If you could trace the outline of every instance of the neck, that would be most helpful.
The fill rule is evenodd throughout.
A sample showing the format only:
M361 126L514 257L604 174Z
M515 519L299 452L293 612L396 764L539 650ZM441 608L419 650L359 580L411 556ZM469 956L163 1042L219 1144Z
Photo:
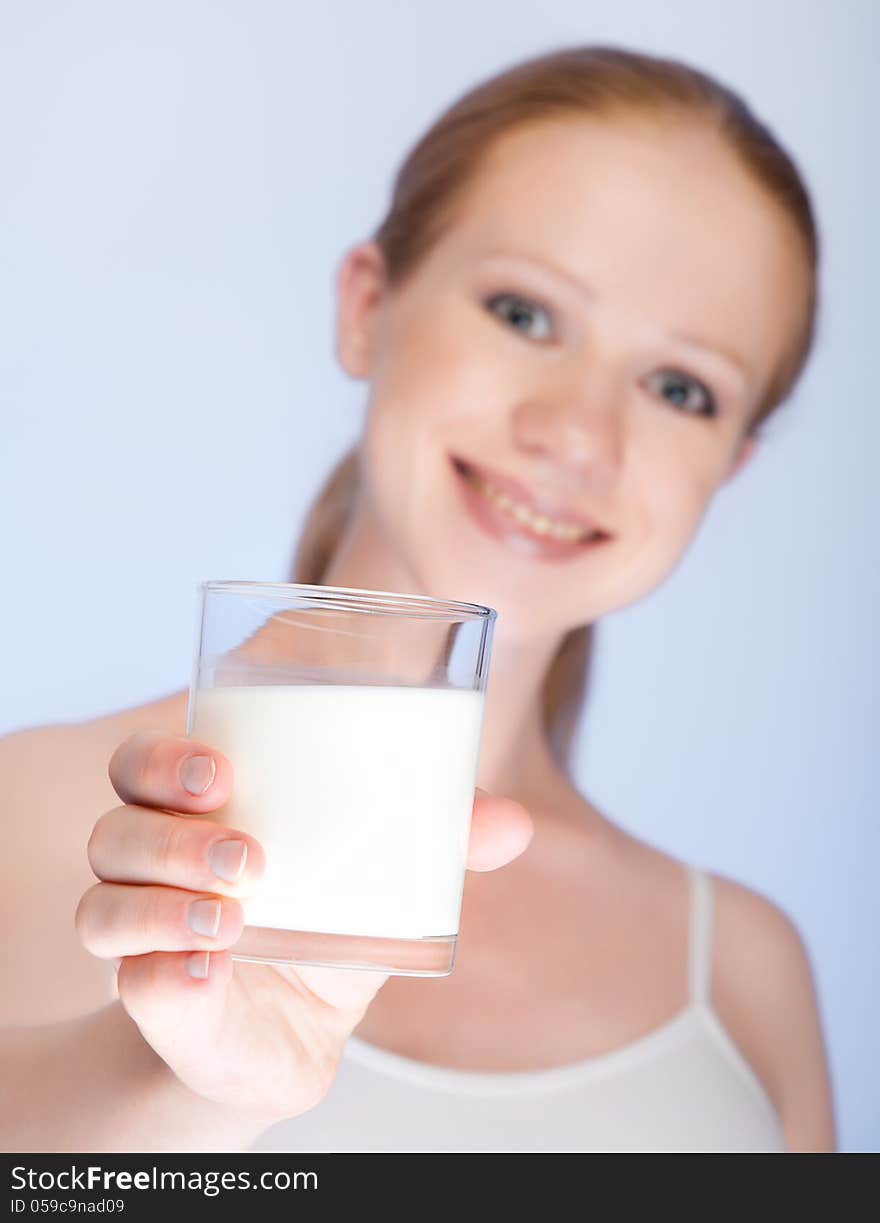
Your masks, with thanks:
M572 790L564 770L555 760L542 725L543 712L542 689L547 670L560 643L560 637L518 638L511 635L496 621L486 696L477 785L490 793L501 794L528 803L558 791L560 787ZM372 539L361 515L354 514L320 582L325 585L429 595L418 579L398 557Z

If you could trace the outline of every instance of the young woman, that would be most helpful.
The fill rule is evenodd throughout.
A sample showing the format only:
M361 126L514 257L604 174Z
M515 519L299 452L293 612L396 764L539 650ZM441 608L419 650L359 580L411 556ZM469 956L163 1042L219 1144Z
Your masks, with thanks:
M568 48L518 65L475 88L440 117L403 163L384 224L346 254L339 270L337 354L346 373L370 385L363 435L320 494L301 538L293 580L478 601L498 610L456 969L446 979L385 978L381 973L232 964L228 950L243 926L238 894L263 868L261 846L210 821L234 786L233 765L211 746L185 738L186 691L84 725L28 729L0 743L13 877L6 887L18 934L4 950L6 981L17 980L0 1055L13 1100L5 1119L7 1144L19 1149L558 1150L833 1150L835 1124L810 962L795 926L771 901L731 880L677 861L627 834L574 786L567 757L583 696L592 623L651 592L676 567L713 495L754 455L762 423L791 390L808 353L815 317L817 238L808 196L791 159L736 95L690 67L612 48Z

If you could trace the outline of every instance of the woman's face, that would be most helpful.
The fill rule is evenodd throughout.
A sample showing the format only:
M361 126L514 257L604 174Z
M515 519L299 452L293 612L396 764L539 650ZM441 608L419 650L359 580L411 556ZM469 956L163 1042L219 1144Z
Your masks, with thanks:
M747 425L801 321L807 288L805 259L792 224L710 131L680 122L552 120L510 132L496 143L456 208L455 220L407 282L392 292L384 285L381 255L372 242L351 249L339 270L339 357L349 374L370 380L358 522L363 545L385 554L384 572L398 572L426 594L489 604L499 611L498 630L520 638L567 630L638 599L656 587L680 560L715 490L747 459L755 444L744 437ZM572 537L573 533L600 529L599 541Z

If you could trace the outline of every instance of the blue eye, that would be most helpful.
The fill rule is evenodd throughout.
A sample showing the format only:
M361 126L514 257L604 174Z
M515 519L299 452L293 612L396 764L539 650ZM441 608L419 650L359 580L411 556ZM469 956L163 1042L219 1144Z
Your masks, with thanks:
M688 413L713 417L717 415L717 406L711 391L702 383L689 375L673 370L660 370L648 376L647 383L650 389L675 406L685 409Z
M542 316L549 321L550 314L541 306L512 293L502 293L489 298L486 304L493 310L497 304L505 304L508 308L501 311L502 317L506 319L517 329L528 335L530 327L536 317ZM529 335L534 339L544 339L549 333L549 327L544 335Z

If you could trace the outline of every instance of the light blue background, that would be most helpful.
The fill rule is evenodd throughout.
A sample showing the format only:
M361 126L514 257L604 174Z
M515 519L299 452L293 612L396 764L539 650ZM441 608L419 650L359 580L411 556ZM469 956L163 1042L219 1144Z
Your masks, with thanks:
M878 4L860 3L547 0L425 3L103 2L5 1L0 10L0 113L3 187L0 193L0 384L3 418L0 470L3 592L0 730L98 714L151 699L188 683L196 582L204 577L285 579L303 514L326 472L359 429L365 388L341 375L332 353L333 278L342 252L380 220L398 161L438 112L475 81L516 60L572 42L605 41L693 60L739 88L793 149L815 194L824 240L824 305L815 356L800 389L771 426L762 455L720 495L681 566L655 594L600 624L593 690L579 745L578 780L591 797L628 828L678 855L747 882L780 903L801 928L814 962L835 1083L841 1146L852 1151L879 1147L878 823L868 764L876 759L878 578L876 312L877 86Z

